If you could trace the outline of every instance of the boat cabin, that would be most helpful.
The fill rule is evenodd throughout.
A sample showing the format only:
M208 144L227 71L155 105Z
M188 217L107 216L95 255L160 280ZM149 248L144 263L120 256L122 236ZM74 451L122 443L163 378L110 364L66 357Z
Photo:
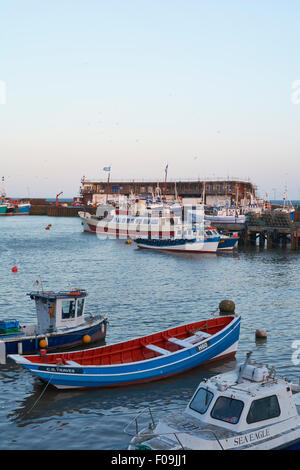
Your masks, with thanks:
M250 432L255 429L263 427L263 432L270 432L270 426L293 417L298 417L297 409L294 401L290 384L282 379L277 379L267 367L248 364L241 373L238 381L236 372L232 372L213 377L201 383L186 408L185 413L204 424L221 428L229 432L236 433ZM262 438L254 433L250 435L253 440ZM241 435L238 439L245 439ZM239 445L247 443L239 442Z
M28 294L32 300L35 300L37 315L37 334L43 334L60 330L67 328L77 327L84 323L85 323L84 315L87 292L81 289L77 289L67 292L32 292Z

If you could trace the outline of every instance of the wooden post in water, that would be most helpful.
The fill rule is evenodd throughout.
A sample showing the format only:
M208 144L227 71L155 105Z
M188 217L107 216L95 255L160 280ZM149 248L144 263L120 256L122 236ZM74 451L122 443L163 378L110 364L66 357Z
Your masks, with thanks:
M269 230L267 233L267 245L268 249L271 249L273 247L273 243L272 234Z
M291 249L294 250L298 250L299 248L299 235L297 230L293 230L291 234Z
M287 234L282 234L281 239L282 243L282 247L285 248L286 248L287 242Z
M262 249L265 245L265 234L264 232L260 232L259 235L259 245Z
M250 235L250 242L251 246L256 246L256 232L251 232Z

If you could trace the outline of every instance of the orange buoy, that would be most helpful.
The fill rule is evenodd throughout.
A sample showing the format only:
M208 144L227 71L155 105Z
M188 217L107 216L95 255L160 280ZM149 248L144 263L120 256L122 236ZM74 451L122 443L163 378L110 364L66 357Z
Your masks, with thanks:
M15 267L12 267L12 272L17 272L18 270L17 266L13 266Z
M82 339L84 344L87 344L91 342L91 337L88 335L84 335Z
M46 348L48 344L47 340L45 339L43 339L39 341L39 344L40 348Z

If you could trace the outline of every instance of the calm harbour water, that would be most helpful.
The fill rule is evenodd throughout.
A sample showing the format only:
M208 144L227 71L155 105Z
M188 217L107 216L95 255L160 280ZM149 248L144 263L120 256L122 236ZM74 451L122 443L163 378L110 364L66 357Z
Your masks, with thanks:
M76 218L26 217L2 217L0 221L0 269L1 275L0 318L16 318L23 323L36 322L34 303L25 294L33 289L33 282L41 275L45 289L66 289L69 285L88 289L87 310L93 313L108 313L110 323L107 330L106 345L154 332L183 323L212 317L222 299L232 299L236 305L236 311L242 315L242 323L239 348L236 360L228 360L206 367L198 368L179 376L153 383L121 388L84 391L60 392L47 388L29 373L10 361L5 365L0 365L0 449L125 449L130 438L123 430L139 411L150 405L155 418L175 409L183 409L203 377L232 369L244 359L246 352L253 350L253 360L275 366L278 374L298 381L300 366L292 363L293 341L300 340L299 268L300 254L289 249L265 250L255 248L217 255L179 255L138 250L134 245L126 245L124 240L99 240L96 236L82 233L81 221ZM255 330L259 328L267 328L268 335L267 341L255 341ZM14 264L20 269L16 274L10 271ZM44 230L51 223L51 231Z

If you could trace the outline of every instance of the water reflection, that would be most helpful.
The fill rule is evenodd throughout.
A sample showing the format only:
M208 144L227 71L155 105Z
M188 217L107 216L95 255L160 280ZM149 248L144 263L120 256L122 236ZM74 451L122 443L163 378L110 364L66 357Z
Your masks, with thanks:
M179 409L184 408L201 380L219 373L230 371L236 369L236 359L227 359L217 362L202 366L182 374L159 381L127 387L103 388L88 390L58 391L32 377L32 392L17 404L20 405L8 415L9 420L18 422L18 426L25 426L31 424L36 420L54 418L61 418L68 419L73 414L78 415L82 414L88 417L88 415L107 416L121 413L129 416L132 412L136 412L141 408L149 406L156 412L163 411L172 407Z

